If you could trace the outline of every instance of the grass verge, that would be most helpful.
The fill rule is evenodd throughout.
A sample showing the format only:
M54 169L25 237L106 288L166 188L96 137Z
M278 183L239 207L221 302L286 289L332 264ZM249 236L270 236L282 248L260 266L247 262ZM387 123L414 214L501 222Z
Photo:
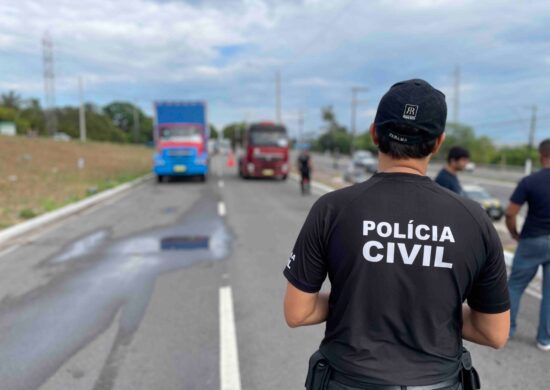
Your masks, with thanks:
M53 210L142 176L150 171L153 150L140 146L91 142L81 143L77 141L61 142L43 138L12 137L0 136L0 229L4 228Z

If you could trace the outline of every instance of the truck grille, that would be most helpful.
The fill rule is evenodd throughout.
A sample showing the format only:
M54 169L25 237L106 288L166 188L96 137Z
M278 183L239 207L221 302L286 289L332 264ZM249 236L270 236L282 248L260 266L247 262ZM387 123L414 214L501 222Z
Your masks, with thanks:
M167 150L166 154L170 157L188 157L193 155L193 151L192 150L184 149L170 149L172 150Z
M256 158L260 160L269 161L276 161L283 160L284 156L283 154L277 153L273 153L269 154L265 153L260 153L262 154L256 154L255 157Z

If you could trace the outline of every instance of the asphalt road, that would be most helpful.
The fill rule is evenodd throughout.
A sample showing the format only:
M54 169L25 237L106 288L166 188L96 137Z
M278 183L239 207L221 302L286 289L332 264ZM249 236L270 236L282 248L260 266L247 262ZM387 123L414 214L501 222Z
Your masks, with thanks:
M322 338L323 326L290 330L286 327L282 313L282 300L286 283L281 273L307 211L318 195L301 197L295 181L241 180L216 159L214 173L207 184L189 181L159 184L149 181L124 194L35 234L24 237L12 247L0 249L0 389L224 389L303 389L307 359ZM533 347L540 300L526 294L523 302L518 334L501 352L472 346L476 364L482 376L484 389L545 389L550 381L550 356Z

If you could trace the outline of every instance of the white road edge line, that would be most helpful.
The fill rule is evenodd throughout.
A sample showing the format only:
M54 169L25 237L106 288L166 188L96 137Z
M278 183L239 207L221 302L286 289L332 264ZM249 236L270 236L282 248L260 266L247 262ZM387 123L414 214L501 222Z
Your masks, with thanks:
M241 390L241 385L239 365L238 352L233 306L232 291L230 286L221 286L219 292L219 306L220 328L220 390Z
M336 190L337 189L318 182L312 181L311 184L314 190L317 195L323 195L326 193ZM512 252L504 250L506 265L510 267L512 266L512 262L514 254ZM542 299L542 295L538 292L529 287L525 291L527 294L535 298ZM289 176L294 180L299 181L299 176L293 173ZM542 271L540 268L537 274L539 278L542 276Z
M220 201L219 203L218 201L218 214L223 217L226 215L226 207L224 202Z

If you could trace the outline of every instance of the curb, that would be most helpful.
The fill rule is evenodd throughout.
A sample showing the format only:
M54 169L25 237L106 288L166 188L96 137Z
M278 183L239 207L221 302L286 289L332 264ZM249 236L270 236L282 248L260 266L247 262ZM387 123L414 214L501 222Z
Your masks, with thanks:
M61 208L34 218L28 221L20 223L0 231L0 246L4 244L11 239L62 219L77 213L115 196L132 188L151 178L152 174L150 173L132 181L104 191L84 199L75 203L70 204Z

